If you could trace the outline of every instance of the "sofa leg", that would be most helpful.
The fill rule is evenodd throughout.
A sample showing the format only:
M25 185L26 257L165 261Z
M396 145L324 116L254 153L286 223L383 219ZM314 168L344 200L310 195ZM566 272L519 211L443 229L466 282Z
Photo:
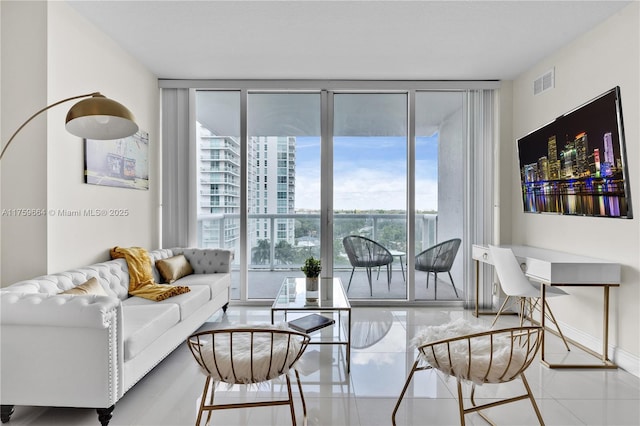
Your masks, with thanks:
M115 405L115 404L107 408L98 409L96 410L98 414L98 418L102 426L107 426L112 417L112 413L114 409Z
M0 408L0 419L2 423L6 423L10 421L10 417L14 412L14 405L1 405Z
M226 314L227 308L228 310L229 303L225 303L227 304L223 305L222 309L224 314L225 312Z

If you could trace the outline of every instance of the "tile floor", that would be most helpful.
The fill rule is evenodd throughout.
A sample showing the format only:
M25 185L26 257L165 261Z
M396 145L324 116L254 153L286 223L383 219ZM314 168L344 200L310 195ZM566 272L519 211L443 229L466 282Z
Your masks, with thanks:
M474 318L470 312L461 309L415 308L353 308L354 325L351 375L345 373L344 352L329 346L309 346L300 365L301 375L308 411L308 425L390 425L392 411L416 355L409 342L417 329L421 326L444 323L461 317L490 326L491 317ZM534 361L526 374L547 425L640 425L640 379L622 370L551 370ZM194 425L204 379L185 345L177 349L133 388L117 403L110 425L170 425ZM434 371L417 372L396 417L397 425L459 425L455 381L446 379ZM86 409L23 407L18 406L9 425L16 426L31 425L98 425L95 410ZM290 425L291 421L287 406L218 411L213 414L213 425ZM216 395L218 402L230 402L283 395L287 388L282 380L248 390L245 386L223 387ZM232 306L226 315L216 314L201 329L217 327L223 324L264 323L270 321L270 310L266 308ZM499 425L538 425L533 409L526 400L488 410L487 414ZM499 386L481 386L476 397L486 400L507 395L510 390L521 392L521 381ZM585 356L576 349L567 353L554 335L547 339L547 354L574 362ZM302 408L294 380L294 392L298 424L302 424ZM476 413L466 416L467 424L475 425L486 424ZM498 325L510 326L514 321L514 316L504 316Z

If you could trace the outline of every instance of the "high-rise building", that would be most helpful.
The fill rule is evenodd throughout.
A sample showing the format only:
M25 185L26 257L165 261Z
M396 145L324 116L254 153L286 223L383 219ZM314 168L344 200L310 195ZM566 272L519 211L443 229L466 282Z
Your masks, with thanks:
M248 239L249 247L256 247L261 239L277 245L280 240L293 245L295 241L295 218L276 218L280 214L295 214L295 159L296 141L295 137L250 137L247 148L247 199L248 213L253 217L248 222ZM198 244L202 247L216 247L233 248L239 252L240 230L240 143L236 137L214 135L210 130L198 125L198 207L197 211L199 236Z
M206 247L239 248L240 224L239 220L240 204L240 145L237 138L228 136L217 136L207 129L198 124L197 131L197 140L198 154L197 158L198 184L197 210L199 246Z
M537 164L535 163L530 163L532 164L528 164L524 165L523 170L523 181L526 183L534 182L538 180L538 175Z
M549 171L549 179L559 179L560 175L560 163L558 160L557 149L556 136L554 135L548 138L548 155L547 155Z
M604 161L601 166L601 172L602 176L608 176L613 173L613 169L616 165L613 148L612 132L604 133L603 139L604 151Z
M600 167L600 150L597 148L595 148L592 153L588 156L589 170L591 175L595 177L600 177L601 170Z
M295 219L291 218L280 219L276 218L272 221L272 216L295 213L295 161L296 137L273 136L265 137L250 137L249 144L249 149L251 161L250 166L252 178L248 182L248 200L251 212L260 216L255 219L255 232L251 234L249 239L252 247L256 245L258 240L269 240L273 237L275 245L282 240L292 245L295 243ZM264 215L269 215L269 217L259 217Z
M576 172L578 176L583 176L587 175L589 171L587 158L589 154L588 142L588 138L586 132L582 132L575 136L574 144L576 152Z
M549 162L547 158L543 156L538 159L537 166L537 175L538 173L537 179L539 180L548 181L549 179Z

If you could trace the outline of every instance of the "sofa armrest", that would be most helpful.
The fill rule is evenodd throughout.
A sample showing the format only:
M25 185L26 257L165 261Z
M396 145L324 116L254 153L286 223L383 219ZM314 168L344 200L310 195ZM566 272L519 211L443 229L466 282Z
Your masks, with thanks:
M101 329L108 328L120 308L120 300L114 297L93 295L87 296L62 295L57 294L1 292L0 297L0 325L25 325L32 326L97 328Z
M25 293L2 291L0 295L0 331L2 338L0 353L2 360L2 405L25 405L104 408L113 405L123 394L122 384L124 379L122 332L122 310L120 300L114 297L89 295L83 296Z
M190 248L189 248L172 248L173 255L183 254L192 266L194 273L199 274L228 273L230 272L231 264L233 257L233 251L225 249Z

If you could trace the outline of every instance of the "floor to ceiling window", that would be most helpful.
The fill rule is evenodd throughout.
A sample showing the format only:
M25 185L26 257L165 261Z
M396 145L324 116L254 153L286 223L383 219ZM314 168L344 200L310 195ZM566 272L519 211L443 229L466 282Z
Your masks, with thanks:
M340 275L351 299L406 299L406 274L405 269L407 237L407 155L408 97L406 93L338 93L334 95L333 158L333 209L334 277ZM362 268L360 261L369 265ZM377 256L371 250L379 250Z
M274 299L284 274L299 275L300 266L308 256L320 257L320 95L316 93L248 93L247 105L248 139L247 147L246 190L247 210L249 214L247 224L247 255L248 265L247 299Z
M472 180L473 145L492 143L485 129L474 131L482 107L492 108L491 104L470 101L473 89L430 89L429 81L403 89L402 82L278 82L212 81L203 89L172 89L186 99L174 95L166 87L162 107L171 112L164 117L163 129L174 129L191 139L186 158L168 158L163 174L183 163L190 171L186 185L190 193L188 215L168 214L165 223L189 222L184 226L167 226L162 239L181 242L181 234L188 234L187 245L233 248L232 298L241 301L272 301L285 276L303 276L300 267L308 255L323 259L324 276L340 276L352 301L469 301L469 250L473 225L469 226L469 212L487 200L474 200L468 183ZM448 272L439 271L437 278L420 264L416 256L437 244L452 239L461 239ZM384 258L365 267L353 267L345 237L356 236L380 248ZM196 117L188 131L181 129L181 116ZM170 192L163 192L168 213L172 204ZM180 138L165 130L164 137ZM174 191L186 184L176 183Z
M418 91L415 98L415 245L416 262L415 287L415 299L420 300L457 300L462 297L463 287L463 260L462 249L455 242L449 246L445 242L457 239L464 240L464 185L466 172L465 161L467 141L465 113L464 109L466 94L461 91Z
M238 249L240 240L241 174L243 169L241 159L240 114L240 91L199 91L196 97L196 119L195 126L196 140L195 161L197 165L195 176L196 229L197 243L198 247L220 247ZM239 287L235 287L233 297L240 298Z

